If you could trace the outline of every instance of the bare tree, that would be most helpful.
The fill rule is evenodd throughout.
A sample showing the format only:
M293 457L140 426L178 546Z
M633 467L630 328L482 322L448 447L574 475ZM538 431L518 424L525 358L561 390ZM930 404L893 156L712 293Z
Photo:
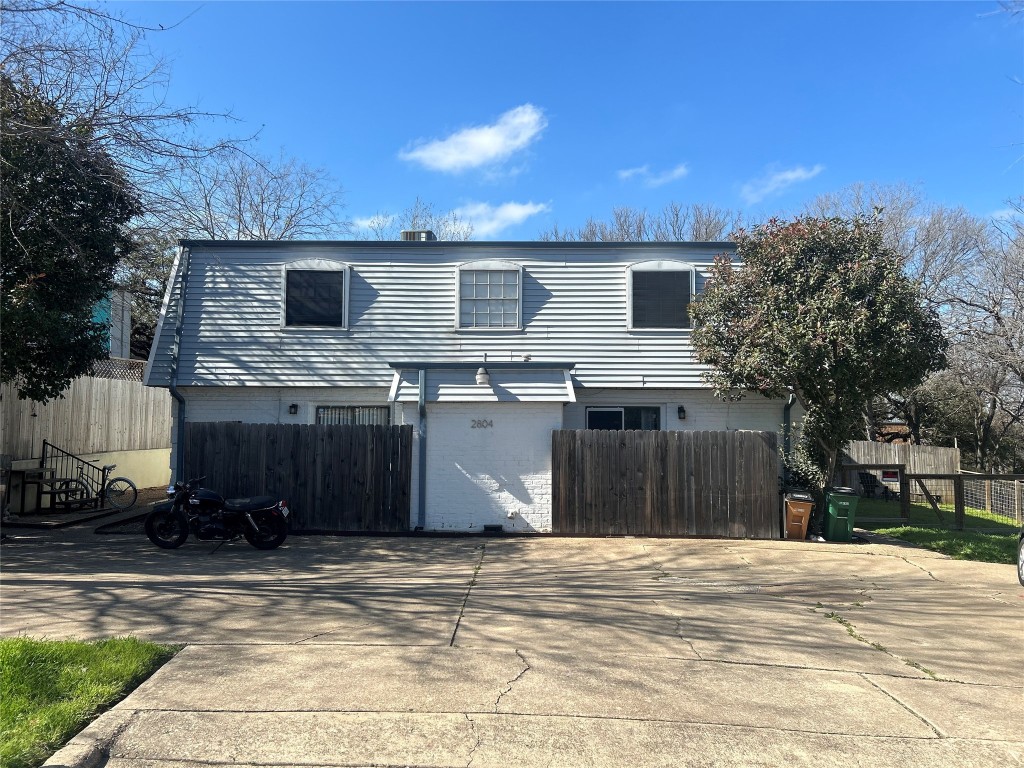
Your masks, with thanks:
M323 169L311 167L281 153L276 159L230 151L179 162L179 173L166 179L154 204L151 216L163 231L182 237L196 239L275 240L338 238L351 232L350 223L343 217L344 195L342 187Z
M367 225L375 240L398 240L403 230L431 230L440 241L467 241L472 239L473 225L459 217L458 213L453 210L443 213L436 212L432 204L428 203L417 197L411 206L398 214L379 212L370 219Z
M52 126L6 124L5 132L60 130L86 135L121 166L124 179L144 192L167 172L170 160L199 157L240 143L234 140L208 141L195 135L196 125L217 119L232 120L228 113L205 111L193 106L174 106L166 100L170 68L144 45L147 33L160 31L135 24L96 5L58 0L0 0L3 27L0 36L0 68L14 83L31 83L34 91L61 114L60 124Z
M989 223L960 207L954 208L927 203L920 188L904 184L886 185L856 183L839 191L820 196L807 206L807 212L817 216L864 217L877 218L887 245L903 255L907 274L918 282L926 299L941 311L950 299L961 293L961 281L987 244Z
M671 201L659 212L652 214L645 209L638 209L625 206L614 208L610 220L602 221L589 218L584 225L576 229L561 229L556 225L540 234L538 239L543 241L564 242L633 242L722 241L742 225L742 216L739 212L710 205L694 204L686 205Z

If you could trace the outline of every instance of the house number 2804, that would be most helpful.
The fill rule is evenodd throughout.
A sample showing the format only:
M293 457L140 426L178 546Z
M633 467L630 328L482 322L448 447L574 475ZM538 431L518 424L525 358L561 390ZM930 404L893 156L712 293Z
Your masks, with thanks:
M472 419L472 428L476 429L483 428L489 428L493 427L493 420L477 419Z

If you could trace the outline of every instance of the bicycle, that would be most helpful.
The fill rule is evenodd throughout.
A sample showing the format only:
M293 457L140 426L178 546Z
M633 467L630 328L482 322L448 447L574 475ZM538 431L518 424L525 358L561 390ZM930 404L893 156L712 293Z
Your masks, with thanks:
M112 464L102 466L102 479L100 483L102 489L98 491L94 483L85 473L82 464L78 468L78 476L74 478L66 478L54 481L52 485L53 503L73 509L79 509L94 501L104 503L115 509L126 509L135 504L138 496L137 486L127 477L116 477L106 480L110 473L118 465Z

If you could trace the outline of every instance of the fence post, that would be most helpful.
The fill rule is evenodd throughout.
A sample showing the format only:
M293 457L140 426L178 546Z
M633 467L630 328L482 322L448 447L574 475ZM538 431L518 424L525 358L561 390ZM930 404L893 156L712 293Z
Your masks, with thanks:
M1018 525L1022 524L1024 521L1024 484L1019 480L1014 480L1015 495L1015 518Z
M899 472L900 514L904 524L909 523L910 517L910 482L907 476L907 465L901 463L898 467Z
M992 509L992 480L986 480L984 484L985 490L985 513L991 513Z
M954 488L955 511L954 524L954 530L963 530L964 526L965 507L964 482L962 475L958 475L953 478Z

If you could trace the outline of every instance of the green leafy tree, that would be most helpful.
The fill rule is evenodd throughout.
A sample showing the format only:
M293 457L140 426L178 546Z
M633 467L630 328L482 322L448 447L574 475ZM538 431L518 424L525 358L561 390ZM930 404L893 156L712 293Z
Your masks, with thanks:
M924 305L917 285L904 275L900 254L886 246L876 222L864 219L800 217L790 222L775 220L736 236L738 269L729 257L718 257L703 296L693 307L697 326L693 338L700 362L713 366L708 376L720 396L740 396L749 391L773 398L795 394L806 413L803 429L801 475L823 490L830 484L841 449L863 431L863 404L894 389L914 387L929 373L945 365L945 344L935 312Z
M139 210L120 169L82 126L66 127L54 106L28 87L21 87L6 76L0 76L0 244L0 380L16 384L19 396L43 402L59 396L73 379L89 372L94 362L106 355L106 328L91 321L95 304L112 288L115 266L130 244L123 227Z

